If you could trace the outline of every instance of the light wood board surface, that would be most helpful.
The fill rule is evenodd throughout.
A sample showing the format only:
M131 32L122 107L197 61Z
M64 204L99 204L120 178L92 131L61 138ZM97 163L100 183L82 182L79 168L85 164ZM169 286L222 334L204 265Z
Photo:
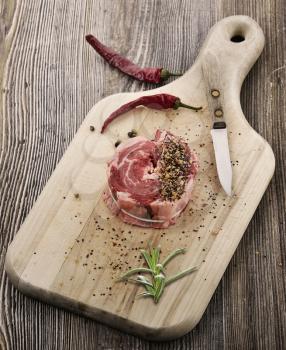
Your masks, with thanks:
M148 1L144 2L130 1L86 1L78 2L59 0L44 3L25 1L18 2L6 1L1 2L1 66L5 67L5 77L1 76L2 85L1 124L1 225L0 235L1 247L0 263L2 272L7 247L35 201L87 112L96 101L103 97L119 91L132 91L152 88L151 85L138 83L110 69L91 51L78 40L72 40L92 31L109 44L143 65L162 65L177 71L184 71L191 65L211 25L224 16L235 14L247 14L255 18L262 27L266 37L266 46L261 57L247 78L242 91L242 107L249 123L272 144L277 160L275 176L254 217L199 325L184 337L169 343L153 343L120 332L93 321L42 303L27 297L17 291L8 281L6 273L1 274L0 347L4 349L92 349L117 349L121 347L139 349L191 348L198 349L245 348L284 348L285 342L285 236L285 150L283 140L285 132L285 100L283 90L285 75L284 63L285 57L285 7L282 1L202 1L198 4L191 1L172 2Z
M241 110L239 98L241 85L246 75L262 51L265 37L256 22L245 15L225 18L212 28L198 57L192 68L179 79L158 89L146 92L121 94L107 97L94 106L87 116L8 250L6 258L6 270L13 284L24 293L56 305L62 306L124 330L155 340L175 338L188 332L198 323L230 260L273 174L274 168L274 157L270 146L248 124ZM123 223L109 212L101 197L106 184L106 162L114 154L116 140L126 140L128 131L136 129L138 134L152 138L157 128L166 129L185 138L198 155L200 167L193 193L193 199L175 225L168 229L162 230L134 227ZM191 266L200 266L197 272L168 287L157 305L147 299L134 299L140 290L136 285L116 282L117 278L126 270L141 263L140 248L147 248L148 241L153 245L160 244L164 255L179 247L187 247L187 253L170 264L167 273L171 274ZM221 102L228 128L230 149L233 168L233 197L227 197L221 188L218 180L210 135L213 111L209 110L206 95L210 93L205 81L206 77L215 84L209 88L219 88L221 92ZM100 134L100 128L104 119L115 109L126 102L139 96L163 92L179 96L184 103L204 107L199 113L182 108L176 111L156 111L144 108L130 112L114 121L104 134ZM239 35L246 39L241 42L233 42L232 38ZM90 125L95 126L95 132L90 131Z

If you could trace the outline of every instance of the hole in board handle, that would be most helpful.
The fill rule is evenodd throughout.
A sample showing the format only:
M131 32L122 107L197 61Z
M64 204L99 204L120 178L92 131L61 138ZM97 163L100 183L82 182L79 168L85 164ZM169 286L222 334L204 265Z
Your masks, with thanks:
M245 40L245 37L241 34L235 34L237 35L233 35L230 40L235 43L239 43Z

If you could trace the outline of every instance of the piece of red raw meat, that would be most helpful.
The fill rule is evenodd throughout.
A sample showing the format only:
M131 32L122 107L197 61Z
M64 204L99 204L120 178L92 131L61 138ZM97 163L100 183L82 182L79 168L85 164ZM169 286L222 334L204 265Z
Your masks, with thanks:
M135 137L119 145L112 159L108 164L108 188L104 193L104 199L107 205L115 215L118 215L124 222L142 227L165 228L173 224L185 208L190 200L194 179L198 170L198 163L196 155L190 149L187 143L180 137L178 137L166 131L157 130L154 141L141 136Z

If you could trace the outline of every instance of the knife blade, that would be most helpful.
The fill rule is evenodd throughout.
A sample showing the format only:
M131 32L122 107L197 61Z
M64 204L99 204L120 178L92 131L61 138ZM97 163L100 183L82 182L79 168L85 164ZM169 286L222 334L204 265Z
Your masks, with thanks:
M228 144L227 127L221 129L217 129L213 128L211 131L211 134L213 142L217 171L220 182L225 192L231 197L232 174L232 170Z
M220 183L227 195L231 196L232 192L232 170L228 139L227 126L224 114L223 91L222 84L220 80L221 75L220 70L220 66L216 57L210 53L208 54L203 62L202 68L206 89L206 93L209 111L212 117L212 121L213 125L211 131L211 135L213 144L217 171Z

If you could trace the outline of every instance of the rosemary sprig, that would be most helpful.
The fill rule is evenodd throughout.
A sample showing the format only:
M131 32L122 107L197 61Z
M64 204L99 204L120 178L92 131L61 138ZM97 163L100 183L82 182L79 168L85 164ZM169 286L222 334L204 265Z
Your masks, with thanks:
M160 247L156 247L152 248L149 244L149 251L141 250L141 254L142 254L147 264L148 268L140 267L131 269L121 276L119 280L125 280L142 285L145 289L144 292L139 294L138 296L148 297L152 297L155 303L159 303L158 302L166 286L191 273L197 270L199 267L194 267L186 269L170 277L166 277L165 272L165 268L168 263L175 257L180 254L184 254L187 250L180 248L175 250L166 257L161 263L159 262L160 256ZM147 273L151 275L151 280L147 279L144 275L138 274L134 279L129 277L133 275L138 273Z

